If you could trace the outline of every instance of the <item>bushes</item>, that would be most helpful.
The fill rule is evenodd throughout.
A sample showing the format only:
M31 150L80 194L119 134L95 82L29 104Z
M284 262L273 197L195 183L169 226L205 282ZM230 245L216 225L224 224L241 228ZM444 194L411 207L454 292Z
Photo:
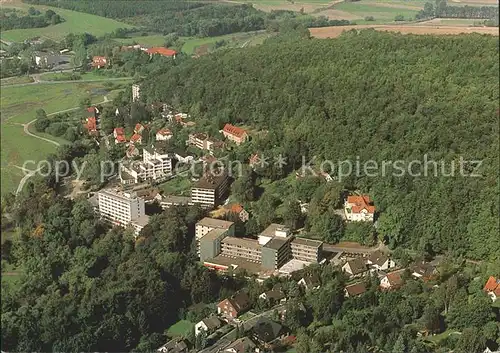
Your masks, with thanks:
M34 125L37 132L45 132L45 130L49 127L51 123L49 119L45 118L46 119L38 119L35 123L35 125Z

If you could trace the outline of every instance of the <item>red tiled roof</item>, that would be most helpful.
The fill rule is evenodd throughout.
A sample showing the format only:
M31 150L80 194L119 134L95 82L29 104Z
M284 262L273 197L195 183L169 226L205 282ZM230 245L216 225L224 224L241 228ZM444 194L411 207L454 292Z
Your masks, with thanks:
M107 64L107 60L106 57L102 56L95 56L91 59L93 60L92 65L95 66L103 66Z
M352 207L352 212L355 213L359 213L364 209L365 209L369 212L367 213L374 213L375 211L375 207L371 205L370 206L371 201L369 196L367 195L358 196L356 195L352 195L347 197L347 202L354 205Z
M121 135L117 135L116 139L119 143L124 142L126 142L127 141L125 137L126 136Z
M114 129L114 133L116 133L118 135L124 135L124 128L119 127L121 128L116 128Z
M497 294L496 291L497 289L500 290L500 280L497 280L494 276L490 276L483 289L484 291L491 292L495 292L495 294Z
M151 48L146 50L147 53L151 55L155 54L159 54L163 56L171 57L176 55L178 53L174 50L162 47L153 47Z
M144 129L144 126L142 124L138 123L135 126L134 131L137 132L138 132Z
M94 117L89 117L87 121L87 125L86 125L89 132L92 131L96 131L96 118Z
M246 133L247 132L243 129L230 124L225 124L223 131L227 133L235 136L239 138L242 138Z
M172 133L169 129L163 128L157 132L158 134L166 136L167 135L171 135Z
M136 134L133 135L130 139L131 142L137 142L141 140L142 138L142 136L141 135L136 133Z
M234 204L228 205L227 208L230 212L238 213L238 214L243 211L244 208L243 207L241 204L236 203Z
M96 109L96 108L92 106L93 107L88 107L87 110L87 112L91 113L95 113Z
M400 271L397 271L389 273L386 276L391 286L397 286L402 284L403 282L401 277L401 273Z
M346 286L345 289L350 296L354 296L362 294L366 292L366 287L364 283L360 282L361 283L356 283Z

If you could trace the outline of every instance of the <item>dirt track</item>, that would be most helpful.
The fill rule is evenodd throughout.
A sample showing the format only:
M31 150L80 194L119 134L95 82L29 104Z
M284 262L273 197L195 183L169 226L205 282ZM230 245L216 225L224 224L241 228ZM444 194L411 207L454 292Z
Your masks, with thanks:
M455 35L467 33L475 33L495 35L499 36L499 29L496 27L478 27L444 26L400 25L402 26L392 25L355 25L351 26L336 26L332 27L310 28L309 30L312 36L318 38L335 38L341 35L342 31L348 31L354 29L364 29L373 28L379 31L384 31L399 32L405 34L420 34L449 35Z

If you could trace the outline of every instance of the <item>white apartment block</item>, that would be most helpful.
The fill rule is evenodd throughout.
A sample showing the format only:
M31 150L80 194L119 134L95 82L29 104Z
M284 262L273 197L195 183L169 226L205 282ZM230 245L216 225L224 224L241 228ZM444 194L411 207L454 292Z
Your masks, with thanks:
M115 225L125 227L138 220L144 221L145 211L145 206L144 199L140 198L134 193L121 192L110 189L106 189L98 192L98 209L101 217Z
M132 99L133 101L137 101L140 97L140 86L137 84L133 84L132 87Z
M120 170L120 179L123 184L137 183L141 181L152 180L156 180L156 181L164 179L172 174L172 158L167 152L161 152L154 148L143 148L143 162L133 162L128 165L121 165Z

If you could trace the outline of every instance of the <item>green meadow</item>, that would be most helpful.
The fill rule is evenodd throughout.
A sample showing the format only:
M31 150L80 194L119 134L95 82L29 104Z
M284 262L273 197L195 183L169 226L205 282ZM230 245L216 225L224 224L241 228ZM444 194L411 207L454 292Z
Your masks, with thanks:
M65 21L59 24L42 28L19 29L4 31L1 34L1 39L7 41L20 42L35 37L40 37L57 41L61 41L68 33L84 33L86 32L95 36L100 36L113 31L119 28L128 28L132 27L131 25L111 19L94 15L68 10L52 7L37 5L25 4L19 1L15 1L8 4L8 8L15 8L26 9L32 6L42 11L46 11L47 9L51 9L62 17Z

